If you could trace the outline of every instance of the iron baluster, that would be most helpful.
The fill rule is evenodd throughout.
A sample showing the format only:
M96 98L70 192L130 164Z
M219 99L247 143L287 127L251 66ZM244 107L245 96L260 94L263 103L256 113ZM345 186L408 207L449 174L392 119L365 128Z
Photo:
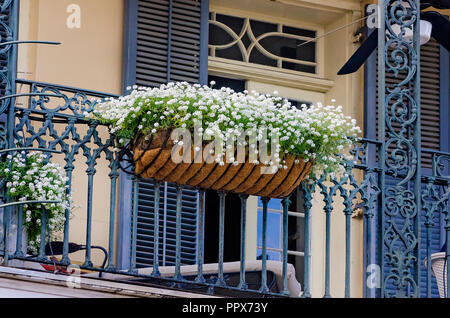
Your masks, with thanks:
M199 189L199 203L198 220L197 231L198 235L197 248L198 252L197 252L198 274L197 272L196 282L203 283L206 281L203 275L204 253L204 238L205 206L205 190Z
M111 171L110 170L109 176L111 181L110 190L110 205L109 236L108 240L109 244L108 249L108 264L107 269L111 271L115 271L114 258L114 244L115 224L116 202L116 194L117 190L116 187L117 183L117 179L119 175L118 164L119 164L117 156L113 153L110 153L107 157L110 161L109 167Z
M246 226L247 208L246 210L248 195L239 195L240 199L241 209L241 216L240 239L240 280L238 288L243 290L247 290L248 288L245 277L246 277L246 270L245 266L246 260L245 246L246 242Z
M226 193L222 191L219 191L219 245L218 268L218 274L217 285L220 286L226 286L226 284L224 278L223 266L224 258L224 238L225 216L225 201Z
M261 262L262 266L261 273L261 286L259 292L263 293L267 293L269 290L267 284L267 225L268 209L268 205L270 198L266 197L261 198L263 206L262 217L262 245Z
M180 271L181 263L181 233L182 211L182 191L183 187L179 185L177 185L176 190L177 188L176 201L176 251L175 270L174 279L178 280L182 280L183 278Z
M160 206L159 208L160 202L160 192L161 182L155 180L154 185L154 240L154 244L153 267L152 276L159 277L160 277L159 264L159 232L160 214L159 215Z
M288 226L289 210L289 206L291 202L288 196L282 199L282 205L283 209L282 220L283 224L282 229L282 244L283 249L282 266L283 288L281 292L284 295L288 296L290 293L288 287L288 275L287 271L288 259L288 238L289 230ZM297 294L293 296L298 296Z
M304 289L302 297L307 298L311 297L311 284L310 280L311 274L311 246L310 215L312 204L312 194L315 188L315 184L310 185L302 182L301 188L304 195L304 200L305 228L304 235L305 239L304 248Z
M24 257L22 242L23 218L23 205L19 205L16 210L17 212L17 217L16 238L16 251L14 255L14 257Z
M131 235L131 242L130 261L130 265L129 272L134 273L136 272L136 252L137 230L138 208L138 193L139 185L137 177L133 176L132 179L133 188L132 211Z

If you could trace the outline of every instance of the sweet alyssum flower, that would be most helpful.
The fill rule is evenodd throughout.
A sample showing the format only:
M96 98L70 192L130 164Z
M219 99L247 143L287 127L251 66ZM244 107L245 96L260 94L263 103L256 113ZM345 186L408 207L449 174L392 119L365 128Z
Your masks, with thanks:
M68 180L63 169L58 165L50 162L46 164L46 157L43 153L33 152L28 153L22 152L12 155L8 155L7 160L0 162L0 178L6 180L6 184L9 197L14 201L32 201L36 200L45 201L58 201L61 203L27 204L23 204L24 222L24 226L27 232L28 242L28 249L30 253L36 253L39 249L40 243L41 221L43 208L47 211L48 228L50 231L51 239L58 239L58 234L64 229L65 217L66 211L72 212L71 198L67 193L67 184Z
M324 106L319 104L308 107L304 104L299 108L292 106L288 100L267 94L260 94L254 91L235 92L229 88L216 89L198 84L191 85L186 82L168 83L155 88L134 86L130 94L114 99L98 100L94 110L85 114L87 118L97 120L109 126L110 132L116 136L119 143L119 147L123 147L138 134L148 135L157 133L161 129L186 128L192 131L200 124L200 133L204 139L212 139L225 141L230 140L237 141L243 131L270 147L274 136L278 135L278 152L293 155L313 162L313 171L322 171L333 172L342 171L345 157L341 154L353 141L351 137L357 136L361 131L353 119L343 114L341 106ZM224 164L226 147L223 147L223 153L216 153L216 162ZM283 168L281 161L260 159L260 161ZM259 148L250 146L248 150L257 155Z

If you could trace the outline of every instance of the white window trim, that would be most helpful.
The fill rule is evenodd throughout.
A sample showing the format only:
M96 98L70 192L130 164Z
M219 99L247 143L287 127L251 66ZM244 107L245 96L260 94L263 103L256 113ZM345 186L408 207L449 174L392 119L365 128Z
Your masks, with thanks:
M243 19L243 24L241 30L237 33L224 23L217 20L217 14L223 14L220 12L211 11L210 13L211 17L209 21L210 25L214 25L229 35L232 39L231 41L225 44L218 45L208 44L211 56L216 57L216 50L226 49L237 45L242 55L243 62L250 63L250 56L252 51L256 50L265 56L276 61L277 66L271 66L279 69L283 69L282 64L284 62L294 63L298 65L309 66L315 66L315 73L307 72L305 73L315 75L319 73L318 66L317 42L314 42L314 37L296 35L283 32L283 27L292 27L294 26L279 22L256 19L249 15L244 16L226 15ZM280 56L273 53L266 49L260 41L268 37L276 36L306 41L313 41L315 46L315 56L314 61L310 61L298 59L294 59ZM277 31L268 32L255 37L252 25L253 20L277 26ZM244 44L243 39L244 36L248 36L251 42L247 48ZM317 34L317 30L313 28L306 29L302 28L298 28L305 30L314 32L315 37Z
M222 14L239 17L247 17L251 19L270 23L279 24L281 19L283 25L304 29L316 31L316 36L319 37L325 33L325 29L323 25L300 20L294 20L279 16L269 12L266 14L228 7L217 6L211 3L210 8L210 12L214 12L217 14ZM289 70L271 67L257 64L241 62L241 65L247 65L248 69L259 68L261 66L270 69L272 69L273 73L286 73L283 71L291 72L294 74L304 75L309 82L314 78L323 80L327 86L331 86L335 83L324 78L325 70L325 50L324 39L321 38L316 41L316 74ZM209 62L215 63L215 59L236 62L240 62L214 57L209 57ZM279 81L276 80L276 74L273 74L273 79L272 83L279 85ZM331 88L329 88L325 91L323 89L315 91L326 92ZM307 87L303 86L298 88L308 89ZM249 79L251 78L238 77L244 79ZM289 86L286 82L283 86ZM294 88L298 86L290 86Z
M218 76L229 77L248 80L282 86L290 87L324 93L328 92L334 85L334 81L316 77L312 74L289 70L276 68L268 66L232 60L210 56L208 59L208 68L209 74Z

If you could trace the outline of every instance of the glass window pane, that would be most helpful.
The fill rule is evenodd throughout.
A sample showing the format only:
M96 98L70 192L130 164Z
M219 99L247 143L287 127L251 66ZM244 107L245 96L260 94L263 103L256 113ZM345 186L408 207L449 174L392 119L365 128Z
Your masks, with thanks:
M216 21L220 22L224 24L230 28L238 35L239 35L243 27L245 18L236 17L227 15L220 14L216 14Z
M281 213L276 213L268 212L267 219L267 248L281 248ZM257 230L257 246L262 247L262 215L263 215L262 211L258 211Z
M282 31L283 29L283 33L286 33L301 36L315 38L316 36L316 31L303 29L287 26L283 26Z
M278 28L277 24L274 24L260 21L252 20L251 19L250 24L251 28L254 35L257 38L262 35L266 33L273 32L277 32Z
M273 251L267 251L267 260L270 260L281 261L281 252ZM262 250L260 249L258 249L257 254L257 259L262 259Z
M282 208L281 199L270 199L268 205L268 209L271 209L278 210L282 211ZM259 206L262 210L263 205L261 197L258 197L258 208Z
M258 48L254 47L250 54L249 61L251 63L252 63L270 66L275 67L277 67L277 62L275 59L268 57L259 51Z

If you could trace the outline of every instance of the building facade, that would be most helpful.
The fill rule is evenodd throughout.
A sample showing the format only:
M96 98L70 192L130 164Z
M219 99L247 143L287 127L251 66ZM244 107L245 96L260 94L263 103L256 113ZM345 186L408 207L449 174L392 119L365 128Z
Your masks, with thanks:
M364 68L350 75L340 76L336 73L359 46L370 30L365 25L366 6L374 1L344 0L209 0L21 0L19 9L18 40L61 41L59 46L26 44L18 46L17 69L17 94L30 93L30 82L47 83L86 89L95 97L97 91L115 95L126 94L128 85L156 86L173 80L205 84L214 81L218 87L227 86L237 91L254 90L264 93L276 91L295 105L317 103L342 105L345 114L354 117L368 139L377 140L377 81L379 77L376 54L372 54ZM378 296L379 286L368 287L366 281L371 273L370 264L377 263L379 244L377 233L382 225L367 219L369 212L376 209L379 182L364 183L376 169L377 157L371 149L360 171L353 170L355 182L361 184L359 192L351 181L331 190L335 184L325 182L306 192L300 188L294 192L288 209L289 228L286 261L294 266L295 277L310 297ZM106 152L98 155L92 164L81 147L73 156L71 191L77 206L66 234L70 242L108 247L115 269L153 267L155 254L154 181L136 180L122 171L112 176L110 162ZM183 188L180 243L176 242L177 190L175 185L164 183L160 185L159 256L160 266L190 265L198 263L200 243L205 264L218 262L220 216L219 195L211 190L201 197L196 189ZM447 153L450 149L449 130L449 53L432 40L422 47L421 60L422 148ZM224 262L239 261L241 248L241 208L239 196L230 194L225 197L224 242ZM263 205L260 197L251 197L246 201L245 260L261 261ZM283 261L283 200L271 200L268 207L267 256L270 261ZM431 231L430 251L439 252L445 240L444 218L441 210L433 210L436 216L432 225L422 228L422 232ZM430 288L426 287L428 274L420 264L418 278L424 295L439 296L434 276ZM64 154L77 141L67 134L69 148L55 142L53 147L64 152L53 156L53 160L67 167L68 159ZM110 138L106 127L98 127L98 136L84 144L94 148ZM429 153L422 156L422 169L432 175L434 155ZM85 250L70 254L70 261L81 264L86 261ZM98 267L102 262L103 254L94 250L88 258ZM16 97L15 104L26 108L30 96ZM428 241L421 241L417 249L422 251L421 263L427 253ZM76 127L81 136L89 135L89 125ZM53 129L62 135L67 126L55 123ZM45 122L32 122L36 129L46 130ZM42 135L27 145L44 145ZM206 208L205 220L199 220L200 205ZM83 96L76 97L69 103L83 105ZM60 102L56 98L47 104L57 108ZM448 181L444 180L439 191L448 190ZM199 228L203 224L204 236L199 241ZM385 83L395 85L397 78L387 79ZM68 114L74 110L61 109L61 114ZM110 198L112 190L118 194Z

